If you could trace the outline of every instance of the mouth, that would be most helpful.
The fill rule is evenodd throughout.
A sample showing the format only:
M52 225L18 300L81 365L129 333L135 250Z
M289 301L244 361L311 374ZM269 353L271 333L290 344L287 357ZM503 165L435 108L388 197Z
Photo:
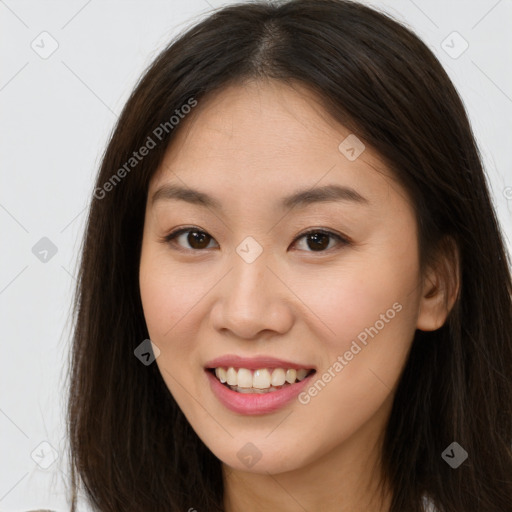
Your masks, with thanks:
M264 394L276 392L302 381L316 372L316 370L311 368L288 368L284 367L274 368L265 368L253 369L240 367L226 366L220 366L205 369L210 373L223 385L233 391L243 394Z
M317 369L304 363L294 362L263 355L255 357L244 357L234 354L227 354L205 363L204 369L210 385L210 390L220 403L232 412L245 415L260 415L271 414L291 404L303 389L310 384Z

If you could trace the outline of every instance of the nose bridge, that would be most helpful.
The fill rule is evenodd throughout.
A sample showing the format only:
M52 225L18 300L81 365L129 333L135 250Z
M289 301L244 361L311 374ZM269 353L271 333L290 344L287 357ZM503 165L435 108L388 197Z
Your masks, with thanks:
M253 338L262 330L272 330L282 332L286 330L290 324L292 314L282 296L283 292L282 286L267 265L271 264L270 249L265 249L251 237L247 237L236 247L236 251L229 257L229 266L231 270L223 286L214 314L214 322L217 329L227 328L240 337Z
M231 292L227 295L236 307L249 309L262 308L269 299L267 296L269 289L269 278L271 273L267 267L269 262L268 253L268 249L263 251L263 247L253 239L246 238L236 249L235 253L231 256L232 272L230 286Z

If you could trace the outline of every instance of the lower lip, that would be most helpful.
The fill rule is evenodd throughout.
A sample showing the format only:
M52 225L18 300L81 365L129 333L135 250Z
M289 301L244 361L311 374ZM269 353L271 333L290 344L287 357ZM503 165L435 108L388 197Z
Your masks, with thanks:
M303 380L288 386L286 386L279 390L265 393L240 393L232 390L220 382L211 371L206 371L212 391L223 405L232 411L240 414L251 415L266 414L274 412L291 402L309 382L314 372Z

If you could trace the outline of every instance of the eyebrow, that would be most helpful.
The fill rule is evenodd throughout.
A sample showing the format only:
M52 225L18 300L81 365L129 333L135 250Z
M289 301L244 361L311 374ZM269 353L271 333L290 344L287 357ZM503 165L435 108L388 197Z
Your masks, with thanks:
M333 184L297 191L290 195L281 199L278 205L281 209L291 209L297 207L305 207L315 203L338 202L350 202L358 204L369 204L368 200L352 188ZM151 199L152 204L158 201L165 200L178 200L187 202L191 204L202 206L216 210L222 210L222 205L218 200L207 194L198 190L178 185L166 184L157 189L154 193Z

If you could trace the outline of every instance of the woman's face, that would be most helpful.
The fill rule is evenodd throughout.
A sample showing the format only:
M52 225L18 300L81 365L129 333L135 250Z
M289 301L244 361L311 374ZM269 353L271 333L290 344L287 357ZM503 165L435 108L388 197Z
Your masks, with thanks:
M232 468L257 473L277 473L304 468L326 456L344 453L356 457L374 447L389 415L393 393L422 313L416 220L407 196L375 153L326 116L306 89L273 82L230 87L203 101L184 120L149 188L140 265L140 291L150 339L161 350L156 362L166 385L197 434L217 457ZM190 229L171 239L165 237L178 229ZM219 368L217 378L210 368Z

